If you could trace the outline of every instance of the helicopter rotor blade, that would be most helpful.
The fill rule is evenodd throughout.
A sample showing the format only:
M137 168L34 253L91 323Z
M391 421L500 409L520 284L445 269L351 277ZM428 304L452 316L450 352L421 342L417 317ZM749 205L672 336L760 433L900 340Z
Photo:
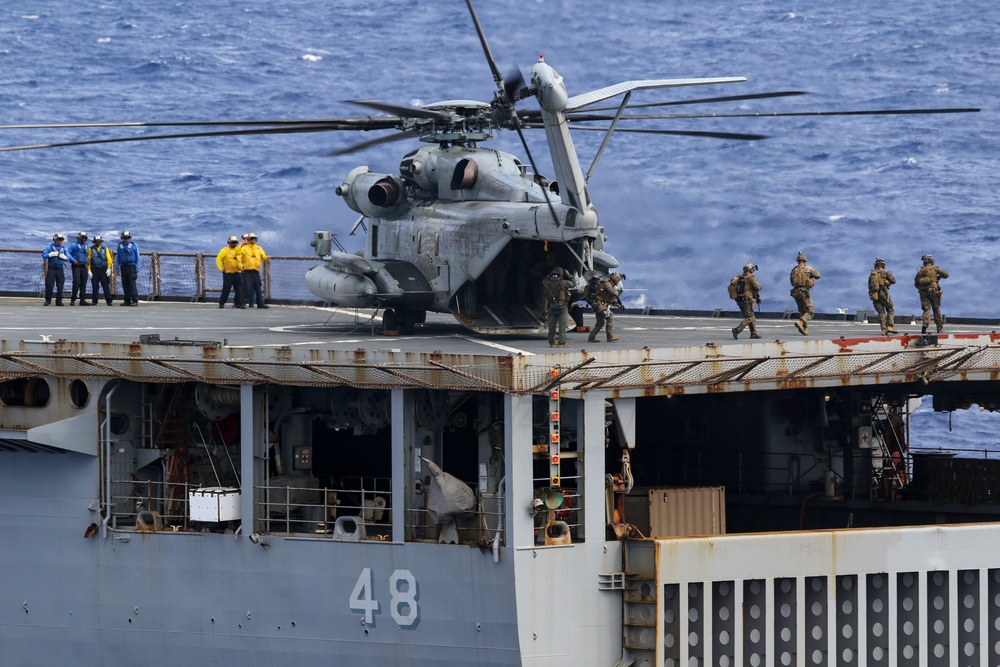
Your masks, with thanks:
M497 88L497 97L501 103L501 107L509 118L520 139L526 155L534 173L540 174L524 135L518 115L514 105L516 101L512 93L517 93L524 81L519 69L517 71L519 82L513 82L509 87L505 82L493 56L484 32L473 5L472 0L465 0ZM558 225L559 220L547 189L543 187L542 191L545 197L553 221Z
M0 152L38 149L59 147L131 142L198 137L202 138L228 136L237 136L326 132L340 130L355 130L355 127L339 127L323 125L315 126L300 126L261 128L241 130L225 130L206 132L135 136L59 142L53 142L41 144L0 147Z
M471 0L465 0L470 13L471 17L493 77L499 91L504 91L504 82L503 77L498 68L479 20Z
M294 119L219 121L172 121L126 122L74 123L59 123L0 125L0 130L21 129L63 129L86 128L151 127L265 127L288 126L286 127L327 125L334 126L352 126L348 128L335 127L334 129L380 129L384 127L394 127L402 122L402 118L378 117L359 117L316 119Z
M805 95L812 94L806 91L780 91L782 92L763 93L705 98L690 100L682 100L659 102L632 104L627 105L626 109L698 104L726 102ZM581 109L589 112L598 111L617 110L619 106L604 106L602 107L585 107Z
M347 100L348 103L371 108L388 113L396 114L401 117L422 118L446 122L452 120L452 115L448 112L412 107L391 104L378 101L364 100Z
M732 140L754 141L770 138L766 135L735 133L700 131L673 130L646 128L625 128L617 127L614 132L656 134L713 138ZM569 124L569 130L585 130L607 132L609 128L574 124ZM543 126L531 124L524 127L538 128Z
M872 110L816 111L729 113L673 114L645 114L623 115L620 120L696 119L701 118L738 118L761 117L808 117L833 116L888 115L909 115L932 114L966 113L979 112L979 108L938 108L936 109L894 109ZM566 115L571 120L576 122L593 121L609 121L615 118L611 115L575 113Z
M374 146L412 138L420 136L420 132L414 130L410 130L380 137L355 144L345 148L329 152L324 154L325 157L332 157L354 153Z

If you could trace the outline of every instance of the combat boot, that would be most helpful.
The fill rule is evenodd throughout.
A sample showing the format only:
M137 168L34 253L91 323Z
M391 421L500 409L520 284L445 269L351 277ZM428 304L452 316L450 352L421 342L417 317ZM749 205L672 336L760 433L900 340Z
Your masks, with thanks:
M756 333L751 333L750 338L753 339L761 339L761 336Z
M892 334L898 334L899 332L891 325L890 324L887 328L885 333Z
M937 325L936 329L937 333L939 333L943 332L944 325Z
M738 328L732 328L731 331L734 339L738 339L739 332Z
M926 334L927 332L927 325L923 325L921 329L921 334Z
M795 322L794 325L799 332L803 335L808 335L808 328L805 322L800 319Z
M596 343L597 341L596 336L592 335L588 337L587 342L590 343Z
M619 339L619 337L615 336L610 336L607 338L607 342L611 342L618 341Z
M751 326L750 331L750 338L753 339L759 339L761 338L757 333L755 326Z

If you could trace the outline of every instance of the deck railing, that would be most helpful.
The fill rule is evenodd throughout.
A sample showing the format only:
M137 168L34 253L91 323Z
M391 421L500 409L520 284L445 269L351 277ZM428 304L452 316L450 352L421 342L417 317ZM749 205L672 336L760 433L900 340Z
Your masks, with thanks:
M137 281L137 289L141 300L157 300L164 299L197 301L210 300L221 294L222 276L215 265L215 253L141 252L140 269ZM303 276L308 269L321 262L318 258L311 256L272 256L262 267L262 285L266 299L286 302L319 301L306 287ZM0 248L0 274L3 278L3 288L0 294L10 296L43 296L45 283L41 250ZM113 273L111 279L112 292L121 293L118 276ZM70 289L72 282L70 272L66 271L66 291Z

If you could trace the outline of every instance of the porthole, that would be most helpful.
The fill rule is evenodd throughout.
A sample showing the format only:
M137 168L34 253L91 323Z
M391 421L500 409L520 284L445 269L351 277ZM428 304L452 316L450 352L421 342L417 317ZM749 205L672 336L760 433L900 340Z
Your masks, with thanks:
M71 404L77 408L84 408L87 404L89 400L89 388L86 383L78 379L73 379L69 385L69 399Z
M0 383L0 403L6 406L17 407L44 407L49 402L50 392L48 384L44 378L33 377L31 378L21 378Z

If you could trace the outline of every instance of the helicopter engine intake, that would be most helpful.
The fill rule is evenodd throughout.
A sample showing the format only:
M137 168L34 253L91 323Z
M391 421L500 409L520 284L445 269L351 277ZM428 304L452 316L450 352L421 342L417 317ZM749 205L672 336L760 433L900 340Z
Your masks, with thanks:
M365 166L352 170L347 176L343 184L337 187L336 194L343 197L348 206L357 212L373 218L396 219L402 216L410 209L405 193L405 185L400 177L391 175L374 173Z

